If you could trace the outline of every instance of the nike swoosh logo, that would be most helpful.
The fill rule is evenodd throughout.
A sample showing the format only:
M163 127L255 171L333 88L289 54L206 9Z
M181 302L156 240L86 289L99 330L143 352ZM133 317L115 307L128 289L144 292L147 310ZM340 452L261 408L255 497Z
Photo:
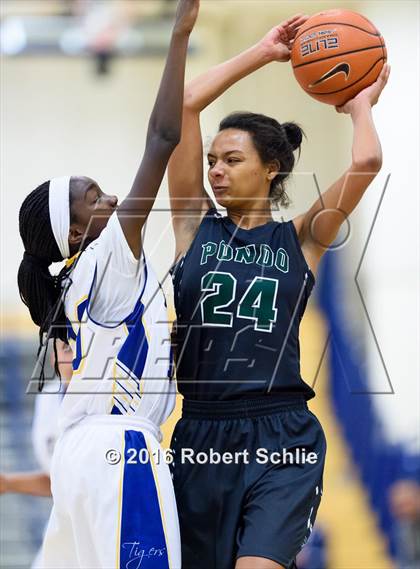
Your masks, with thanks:
M323 75L317 80L309 86L311 88L329 79L339 73L344 73L346 77L345 80L347 81L350 71L350 65L347 63L339 63L330 70Z

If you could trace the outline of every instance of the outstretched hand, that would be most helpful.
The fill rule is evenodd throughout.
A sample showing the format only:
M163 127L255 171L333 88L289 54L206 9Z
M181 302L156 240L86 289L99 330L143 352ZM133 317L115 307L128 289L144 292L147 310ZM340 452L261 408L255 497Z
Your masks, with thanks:
M346 102L344 105L335 107L338 113L351 114L357 107L357 106L366 104L372 107L377 103L381 94L387 83L390 73L390 65L385 63L377 79L373 84L359 92L354 98Z
M174 29L174 33L190 34L194 26L199 12L200 0L179 0L176 15Z
M0 494L3 494L8 492L8 488L7 479L6 475L0 473Z
M271 61L285 62L290 59L290 51L293 44L293 41L300 27L308 20L309 16L300 14L298 14L283 22L268 32L260 42L260 43L268 52Z

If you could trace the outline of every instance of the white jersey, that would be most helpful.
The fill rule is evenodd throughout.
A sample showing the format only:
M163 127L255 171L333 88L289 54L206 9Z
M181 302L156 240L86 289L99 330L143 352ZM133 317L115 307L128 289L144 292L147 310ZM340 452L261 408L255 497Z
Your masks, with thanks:
M58 437L58 423L63 395L62 383L57 378L44 384L43 391L36 396L34 406L34 411L31 434L34 453L37 461L43 472L49 474L50 470L51 460L56 442Z
M181 569L181 555L178 516L170 472L158 441L160 437L159 427L173 409L175 400L175 385L171 378L172 371L170 341L165 300L158 281L147 263L135 259L122 231L118 218L115 212L98 238L79 256L66 284L70 284L65 301L68 335L73 352L73 374L60 409L61 435L57 442L51 466L51 485L54 503L43 546L41 565L43 569L96 569L150 567Z
M172 361L166 304L162 289L150 266L143 257L140 261L135 258L126 240L116 213L113 213L99 238L90 244L77 260L75 267L69 277L71 282L65 300L65 307L69 342L73 351L73 374L61 407L60 427L65 429L88 415L133 415L147 419L158 426L164 422L173 409L175 401L175 386L172 380Z
M51 461L58 436L58 421L63 395L63 390L62 383L57 379L45 383L42 392L35 396L34 411L31 434L34 453L36 459L40 467L44 473L50 474ZM41 548L36 555L31 565L31 569L42 569Z

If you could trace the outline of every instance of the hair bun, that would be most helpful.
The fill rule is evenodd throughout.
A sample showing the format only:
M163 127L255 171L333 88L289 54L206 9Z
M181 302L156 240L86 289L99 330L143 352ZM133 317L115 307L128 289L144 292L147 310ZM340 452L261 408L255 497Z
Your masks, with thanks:
M287 122L282 124L286 134L287 139L293 150L293 151L299 148L301 145L304 133L300 126L293 122Z

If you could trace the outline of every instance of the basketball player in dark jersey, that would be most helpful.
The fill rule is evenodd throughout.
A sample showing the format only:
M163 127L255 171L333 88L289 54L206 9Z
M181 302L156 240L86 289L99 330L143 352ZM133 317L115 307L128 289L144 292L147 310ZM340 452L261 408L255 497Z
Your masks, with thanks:
M387 81L390 67L385 66L377 81L336 111L351 115L354 131L350 168L305 213L286 223L272 221L271 202L287 205L285 183L295 163L294 152L300 148L303 131L294 123L279 124L275 119L252 113L234 113L223 120L208 153L208 178L218 204L227 209L227 216L219 215L203 186L203 151L199 122L200 112L237 81L271 61L289 61L292 40L307 17L297 15L269 32L258 44L192 81L185 90L182 139L169 164L169 182L176 243L176 262L173 272L177 318L176 339L178 388L184 396L183 415L175 429L172 442L174 454L173 474L181 525L183 569L262 569L295 567L295 557L310 535L320 501L326 444L321 425L307 407L307 401L316 395L300 376L298 327L314 284L319 261L381 167L382 154L371 111Z

